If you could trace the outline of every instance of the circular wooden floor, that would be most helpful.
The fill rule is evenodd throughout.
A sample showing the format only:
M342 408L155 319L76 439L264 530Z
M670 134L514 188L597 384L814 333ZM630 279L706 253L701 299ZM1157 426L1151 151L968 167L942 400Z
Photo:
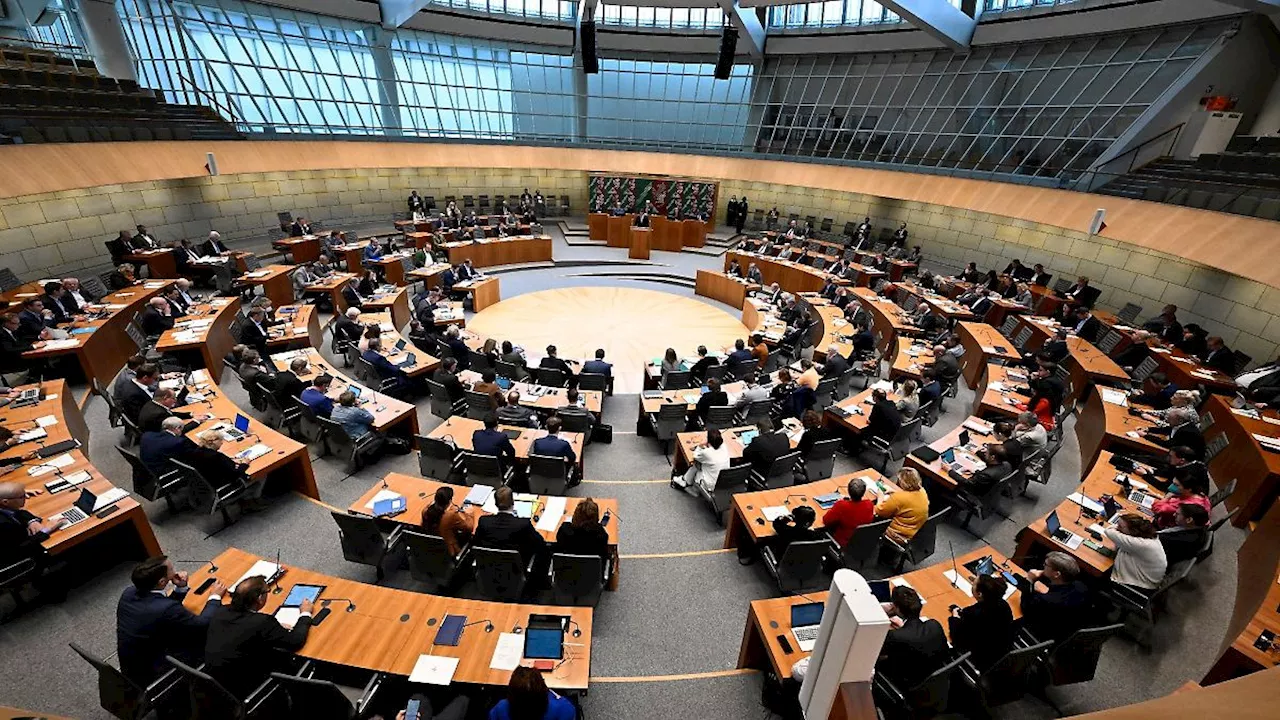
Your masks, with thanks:
M713 351L732 346L733 342L747 333L739 318L699 301L659 291L612 287L579 287L540 291L505 299L473 316L467 327L482 335L523 345L531 359L543 357L547 344L556 344L560 357L588 359L601 347L614 367L615 394L640 392L643 386L643 365L673 346L682 357L692 355L697 345L703 344Z

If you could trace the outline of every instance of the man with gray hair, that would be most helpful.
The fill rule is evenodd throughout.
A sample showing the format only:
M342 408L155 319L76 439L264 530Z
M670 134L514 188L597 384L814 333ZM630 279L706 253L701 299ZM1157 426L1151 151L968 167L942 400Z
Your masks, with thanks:
M1141 431L1145 438L1165 448L1184 446L1192 450L1197 460L1205 461L1206 442L1198 426L1193 420L1194 415L1190 407L1183 406L1169 408L1165 415L1166 425L1149 427Z
M1065 552L1055 551L1047 555L1042 570L1028 571L1029 581L1019 582L1023 626L1039 641L1050 640L1061 642L1077 630L1087 626L1092 619L1091 602L1087 586L1077 579L1080 570L1076 560Z
M141 314L139 318L139 324L147 337L158 337L168 330L173 328L175 322L169 302L163 297L153 297L148 301L148 306Z
M228 255L232 252L221 240L220 232L215 231L211 231L206 242L202 246L202 250L205 256L224 256Z
M66 519L46 520L31 513L24 507L29 493L22 484L14 482L0 483L0 567L6 567L23 560L31 560L41 567L46 556L41 544L66 523ZM42 593L53 599L59 599L65 592L65 588L60 584L51 583L47 577L40 577L36 582ZM73 493L68 493L67 497L70 504Z
M849 361L840 352L840 348L838 344L833 342L826 348L826 357L822 369L822 374L824 378L836 377L837 378L841 377L850 367Z
M1046 430L1038 421L1034 413L1024 411L1019 414L1011 437L1022 446L1025 457L1047 446L1048 439Z

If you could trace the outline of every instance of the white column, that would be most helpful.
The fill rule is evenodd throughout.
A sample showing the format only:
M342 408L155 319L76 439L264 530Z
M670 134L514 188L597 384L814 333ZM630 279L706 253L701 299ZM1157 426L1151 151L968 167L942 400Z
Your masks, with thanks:
M134 59L131 55L121 19L112 0L79 0L79 15L89 49L93 57L98 72L105 76L122 80L137 81Z

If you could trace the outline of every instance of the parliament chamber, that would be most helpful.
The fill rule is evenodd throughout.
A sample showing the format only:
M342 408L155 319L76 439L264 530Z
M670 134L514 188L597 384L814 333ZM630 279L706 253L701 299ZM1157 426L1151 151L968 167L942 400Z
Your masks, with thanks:
M0 717L95 718L717 718L1055 718L1272 717L1280 694L1280 240L1275 158L1280 154L1280 31L1262 3L1179 0L926 0L609 5L578 2L209 0L35 0L0 8L0 380Z

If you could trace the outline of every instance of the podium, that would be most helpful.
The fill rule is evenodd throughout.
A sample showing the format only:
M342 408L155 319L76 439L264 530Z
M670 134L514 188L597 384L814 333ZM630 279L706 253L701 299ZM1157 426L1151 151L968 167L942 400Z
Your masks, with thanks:
M630 230L630 240L628 257L632 259L650 259L651 237L653 233L652 228L640 227L632 227Z
M653 249L674 252L680 252L683 247L683 226L681 222L658 216L652 216L651 223L653 228L652 245Z
M634 218L633 214L629 213L621 216L609 216L607 220L608 224L607 246L611 247L624 248L629 247L630 235L630 229L633 223Z
M682 220L682 247L704 247L706 235L706 224L701 220Z
M589 240L608 240L608 220L609 216L605 213L588 213Z

